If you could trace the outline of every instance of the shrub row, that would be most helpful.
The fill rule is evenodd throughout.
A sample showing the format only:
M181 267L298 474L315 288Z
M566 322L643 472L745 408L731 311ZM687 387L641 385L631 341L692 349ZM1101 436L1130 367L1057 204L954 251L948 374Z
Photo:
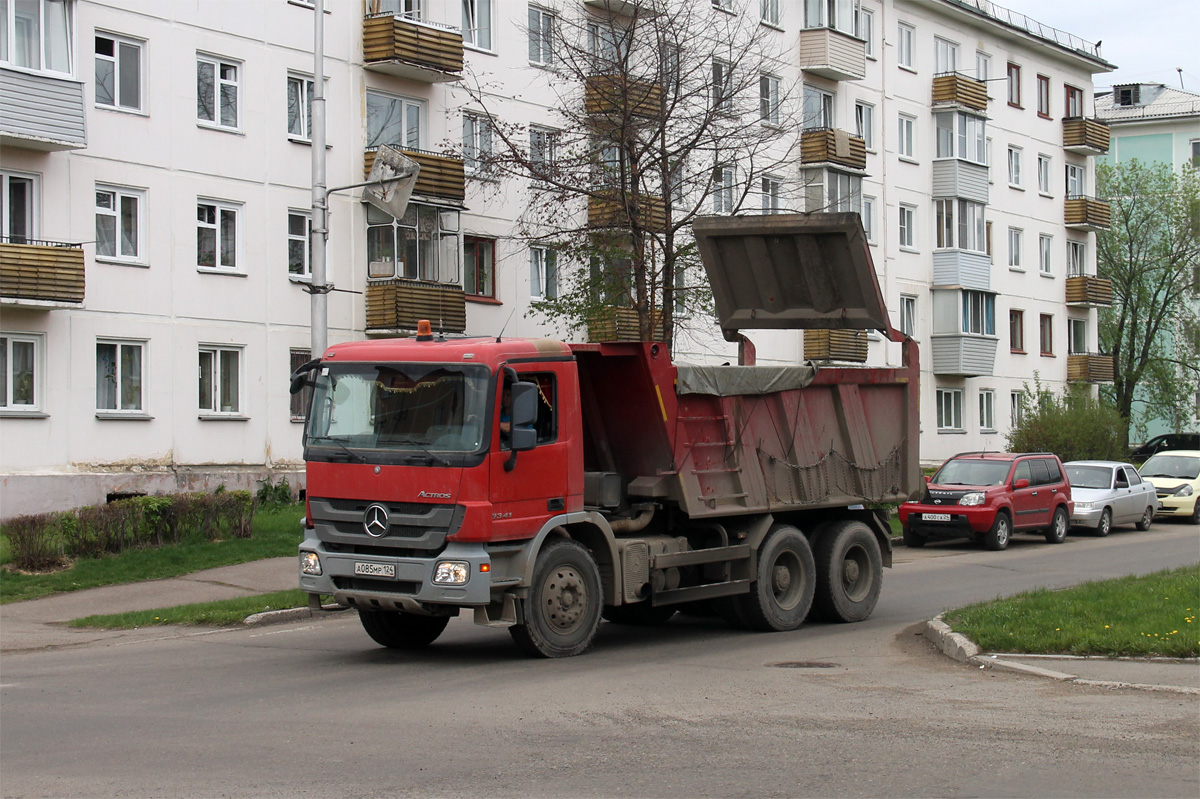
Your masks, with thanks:
M164 496L147 496L118 500L105 505L84 507L68 512L27 515L8 520L1 530L9 541L12 565L24 571L43 571L59 567L77 557L92 557L132 548L160 546L185 542L250 537L253 518L258 502L249 491L219 491L213 494L194 493Z

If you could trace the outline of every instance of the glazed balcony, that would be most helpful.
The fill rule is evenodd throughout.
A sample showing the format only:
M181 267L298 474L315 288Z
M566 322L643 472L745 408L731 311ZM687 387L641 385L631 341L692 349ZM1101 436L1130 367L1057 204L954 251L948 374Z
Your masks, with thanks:
M594 228L629 228L629 220L620 199L616 197L590 197L588 204L588 225ZM658 233L664 232L667 225L666 205L662 197L644 196L637 199L635 214L640 214L639 222L645 230Z
M828 329L806 329L804 333L804 359L816 361L845 361L862 363L866 362L868 348L866 330Z
M419 150L401 148L403 153L419 163L420 168L413 194L429 197L452 199L461 202L465 197L465 176L464 163L461 158ZM364 176L368 177L376 155L376 148L370 148L365 152L364 165Z
M946 105L960 106L978 111L986 111L988 106L987 88L985 82L960 73L955 72L936 75L933 80L932 99L933 106Z
M1071 382L1106 383L1112 383L1114 379L1114 365L1112 356L1086 353L1082 354L1069 354L1067 362L1067 380Z
M824 27L801 29L799 54L800 66L804 71L832 80L860 80L866 76L866 41L835 29Z
M630 17L637 16L641 18L656 17L663 13L663 3L659 0L583 0L583 4L599 11L613 14L619 16Z
M588 343L595 343L644 340L640 332L638 312L634 308L609 306L597 310L590 314L587 321ZM654 329L658 335L652 335L651 339L660 341L665 338L662 334L662 311L657 309L651 313Z
M663 86L657 82L637 79L619 75L591 75L586 78L585 89L585 112L590 115L613 116L625 116L626 112L630 115L651 118L660 116L663 110Z
M392 335L416 330L418 320L429 319L437 331L462 334L466 327L465 295L462 288L456 285L413 279L400 278L382 281L369 281L366 290L366 330L369 335Z
M0 149L16 148L43 151L59 151L85 148L87 144L83 82L64 78L0 68Z
M408 79L430 83L452 82L461 78L463 69L463 44L461 32L455 29L388 13L365 17L363 23L363 54L366 69Z
M932 351L932 371L936 375L967 377L982 376L991 376L994 372L995 356L999 340L995 337L965 334L932 335L931 347Z
M1072 195L1065 200L1065 226L1071 229L1085 231L1093 231L1108 230L1111 225L1111 209L1108 202L1087 196Z
M866 151L864 139L842 130L829 128L803 130L801 138L801 163L805 165L829 164L856 170L866 170Z
M0 300L3 304L51 308L80 306L84 299L85 285L84 253L81 245L24 239L15 242L6 237L0 241Z
M1111 306L1113 302L1113 293L1111 280L1088 275L1073 275L1066 278L1066 305L1089 307Z
M1110 145L1110 134L1108 125L1098 120L1079 117L1063 119L1063 146L1065 151L1079 155L1087 156L1101 155L1108 152Z

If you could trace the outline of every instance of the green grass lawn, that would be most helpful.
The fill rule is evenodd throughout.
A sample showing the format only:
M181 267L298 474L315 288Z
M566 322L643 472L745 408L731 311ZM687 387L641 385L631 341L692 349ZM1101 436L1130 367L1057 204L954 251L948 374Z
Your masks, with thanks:
M177 576L205 569L280 556L295 556L303 535L300 521L304 514L303 504L298 503L280 507L260 508L254 517L251 538L234 538L217 542L199 541L161 547L128 550L115 555L77 560L68 568L45 574L27 574L6 570L0 573L0 603L26 600L60 592ZM0 540L0 563L8 563L7 541Z
M70 626L109 629L128 629L160 625L184 625L229 626L239 624L248 616L267 611L308 606L307 594L298 588L271 593L203 603L198 603L162 609L105 615L95 615L70 621Z
M1008 598L973 605L946 613L944 619L955 631L966 635L986 651L995 652L1122 656L1200 657L1200 564L1143 576L1088 583L1061 591L1041 589Z

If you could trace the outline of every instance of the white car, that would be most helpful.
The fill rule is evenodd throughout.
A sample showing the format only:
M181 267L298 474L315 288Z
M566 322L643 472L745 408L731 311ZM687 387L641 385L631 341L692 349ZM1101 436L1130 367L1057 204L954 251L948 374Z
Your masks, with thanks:
M1127 463L1111 461L1072 461L1064 464L1064 470L1070 483L1074 507L1070 520L1072 526L1090 528L1099 536L1106 536L1116 524L1136 524L1138 530L1148 530L1159 507L1159 503L1154 485L1142 479L1135 467Z
M1173 450L1155 454L1142 465L1140 472L1145 479L1156 487L1160 503L1158 515L1164 518L1182 518L1200 526L1200 450Z

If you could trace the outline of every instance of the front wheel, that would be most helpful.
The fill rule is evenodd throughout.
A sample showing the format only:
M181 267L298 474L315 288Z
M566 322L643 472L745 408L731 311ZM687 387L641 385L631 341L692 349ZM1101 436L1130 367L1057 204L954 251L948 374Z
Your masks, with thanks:
M1154 508L1147 506L1143 513L1141 519L1137 522L1136 527L1139 531L1148 531L1152 525L1154 514Z
M1191 524L1196 525L1200 525L1200 497L1198 497L1194 507L1194 509L1190 519Z
M1045 537L1047 542L1053 544L1059 544L1064 543L1069 525L1069 519L1067 511L1065 507L1059 506L1054 513L1051 526L1045 531Z
M407 650L423 648L438 638L449 622L449 616L424 616L401 612L360 610L359 613L361 624L370 637L377 643L388 648Z
M1101 537L1105 537L1110 534L1112 523L1112 516L1111 509L1106 508L1102 511L1102 515L1095 531L1096 536Z
M530 655L549 658L566 657L581 654L591 646L601 619L602 594L599 570L590 552L578 542L568 539L557 539L546 544L538 555L528 596L524 603L524 622L509 628L514 641Z
M1006 512L1001 511L996 514L992 527L984 536L984 545L988 550L1001 551L1007 548L1011 535L1011 522Z
M733 603L742 624L749 629L768 632L794 630L802 624L812 606L815 588L815 563L808 539L797 529L789 525L774 525L759 550L755 579L748 594L735 596Z
M878 542L867 525L859 521L835 522L819 539L814 549L817 580L813 606L822 620L846 623L862 621L869 617L877 602L882 586L882 557Z

